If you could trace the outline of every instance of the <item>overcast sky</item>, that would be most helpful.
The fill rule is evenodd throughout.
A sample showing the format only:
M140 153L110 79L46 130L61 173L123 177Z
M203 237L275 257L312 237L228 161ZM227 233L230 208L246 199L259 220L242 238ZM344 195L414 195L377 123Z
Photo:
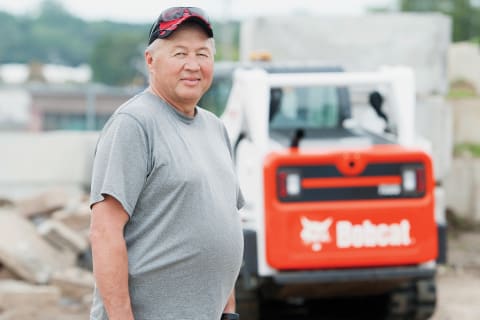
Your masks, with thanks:
M273 15L294 13L301 14L309 13L314 14L324 14L353 15L362 14L369 7L393 7L397 0L236 0L192 0L188 1L162 0L154 1L150 0L116 1L92 0L57 0L70 12L75 15L88 20L100 20L104 19L137 23L149 23L156 18L161 10L170 6L187 5L203 7L213 19L219 19L231 17L242 18L257 15ZM0 10L16 14L34 13L41 0L0 0Z

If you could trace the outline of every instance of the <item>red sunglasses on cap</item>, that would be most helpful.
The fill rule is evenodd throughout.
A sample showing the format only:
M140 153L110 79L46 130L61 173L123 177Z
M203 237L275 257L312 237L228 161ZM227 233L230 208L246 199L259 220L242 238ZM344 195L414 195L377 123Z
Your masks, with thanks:
M195 21L203 28L209 37L213 37L213 31L210 24L209 19L205 12L201 9L196 7L173 7L163 11L150 29L149 44L151 44L156 38L167 38L171 33L177 29L177 27L187 20Z

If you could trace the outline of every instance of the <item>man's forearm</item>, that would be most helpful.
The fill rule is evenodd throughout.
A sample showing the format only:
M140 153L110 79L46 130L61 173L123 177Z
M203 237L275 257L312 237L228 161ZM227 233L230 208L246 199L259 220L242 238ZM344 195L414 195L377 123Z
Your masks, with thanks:
M234 292L235 290L233 289L228 299L223 312L226 313L234 313L236 309L236 305Z
M128 285L128 257L125 242L123 238L118 238L102 234L92 236L92 251L94 272L97 286L102 298L105 308L110 319L117 320L134 320L132 311Z

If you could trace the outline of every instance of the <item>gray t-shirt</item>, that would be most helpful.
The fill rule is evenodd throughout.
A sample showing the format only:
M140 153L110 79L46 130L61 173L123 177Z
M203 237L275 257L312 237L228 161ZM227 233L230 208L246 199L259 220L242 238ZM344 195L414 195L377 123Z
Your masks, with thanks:
M119 201L130 216L124 234L127 246L129 263L129 288L135 320L219 320L241 266L243 247L242 229L238 209L242 207L244 202L234 170L230 146L225 128L219 119L209 112L197 107L195 118L187 117L150 92L144 91L121 106L107 123L98 142L94 163L91 192L91 204L104 200L103 194L111 195ZM108 319L99 294L96 289L90 319Z

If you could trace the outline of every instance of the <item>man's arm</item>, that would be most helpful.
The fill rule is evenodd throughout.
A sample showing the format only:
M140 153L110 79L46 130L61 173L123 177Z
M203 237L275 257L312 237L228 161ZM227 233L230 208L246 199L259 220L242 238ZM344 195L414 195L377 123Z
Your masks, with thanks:
M128 285L128 258L125 240L123 234L124 228L129 219L127 212L123 209L122 205L114 198L106 195L104 200L93 205L92 210L90 237L92 247L93 265L93 269L98 289L103 300L105 308L110 319L121 320L134 320L131 304Z
M235 313L236 307L235 296L234 292L236 291L233 289L228 299L225 307L223 312L226 313Z

